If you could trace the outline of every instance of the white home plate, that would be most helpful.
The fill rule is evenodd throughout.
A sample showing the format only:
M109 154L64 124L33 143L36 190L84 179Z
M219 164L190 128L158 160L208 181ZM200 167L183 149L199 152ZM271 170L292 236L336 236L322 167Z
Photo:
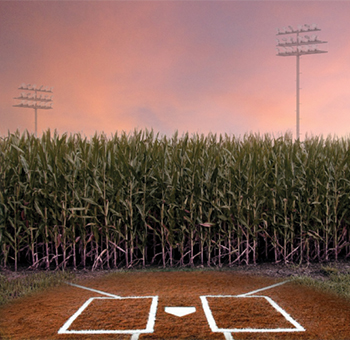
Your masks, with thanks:
M191 314L197 311L195 307L165 307L165 312L176 316L180 317Z

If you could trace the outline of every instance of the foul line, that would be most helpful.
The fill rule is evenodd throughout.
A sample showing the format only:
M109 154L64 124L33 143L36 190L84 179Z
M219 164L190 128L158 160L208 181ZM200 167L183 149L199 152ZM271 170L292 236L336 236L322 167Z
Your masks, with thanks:
M100 293L98 294L109 296L117 299L121 299L121 297L116 295L105 292L98 290L87 287L86 287L79 285L67 282L66 283L68 284L75 287L91 291L96 293Z
M244 297L250 295L266 290L277 287L278 286L282 285L290 281L291 280L287 280L287 281L280 282L276 284L266 287L249 292L244 294L236 295L236 297Z
M236 295L205 295L205 297L215 298L226 297L247 297L247 296L255 294L255 293L270 289L271 289L284 284L290 281L291 280L287 280L273 285L255 290L247 293Z

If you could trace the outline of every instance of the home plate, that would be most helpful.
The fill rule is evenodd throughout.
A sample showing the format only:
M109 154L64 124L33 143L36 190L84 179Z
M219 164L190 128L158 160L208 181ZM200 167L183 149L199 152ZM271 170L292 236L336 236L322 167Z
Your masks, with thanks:
M195 307L165 307L165 312L176 316L180 317L191 314L197 311Z

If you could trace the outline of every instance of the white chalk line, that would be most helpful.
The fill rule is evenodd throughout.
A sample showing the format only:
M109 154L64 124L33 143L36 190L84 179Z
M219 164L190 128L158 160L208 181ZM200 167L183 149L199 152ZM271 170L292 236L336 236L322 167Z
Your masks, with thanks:
M295 320L283 309L275 302L269 297L265 296L263 297L268 300L273 307L278 311L292 324L293 324L298 331L305 331L305 328L303 327Z
M154 296L156 297L152 297L152 302L149 314L148 322L146 328L147 332L150 333L154 331L154 328L156 316L158 301L158 296Z
M200 296L200 298L202 302L202 306L206 316L210 329L214 332L218 332L218 328L216 324L215 320L212 314L208 303L207 296ZM217 297L215 296L209 296L212 297Z
M250 295L266 290L271 289L284 284L290 281L288 280L286 281L280 282L276 284L272 285L262 288L246 293L237 295L204 295L207 297L243 297L247 297Z
M253 294L279 286L284 284L290 281L285 281L273 285L249 292L244 294L236 295L212 295L200 296L202 303L203 309L205 313L208 323L210 327L213 332L222 332L224 335L226 340L233 340L231 333L233 332L237 333L248 332L256 332L260 333L267 332L298 332L305 331L305 329L274 301L270 297L258 295L253 295ZM296 328L277 328L273 329L259 328L234 328L230 329L218 328L218 327L211 311L207 298L263 298L267 300L273 308L275 308L278 312L284 316L286 320L292 324Z
M88 299L67 321L63 326L59 329L58 334L132 334L131 340L138 340L140 333L153 333L157 309L158 301L158 296L135 296L123 297L105 292L87 287L78 285L71 283L67 283L78 288L87 290L104 295L109 297L93 297ZM93 300L103 300L105 299L123 300L126 299L152 299L151 307L149 312L147 324L145 329L125 330L69 330L69 328L72 324L81 314L89 305Z
M263 288L259 289L243 294L237 295L237 297L244 297L250 295L252 295L259 292L266 290L271 289L284 284L290 281L291 280L287 280L287 281L280 282Z
M234 340L231 333L229 332L225 332L223 333L225 337L225 340Z
M77 312L72 315L63 326L59 329L58 334L64 334L68 332L69 332L68 329L75 320L86 308L91 302L93 299L94 298L89 298L77 311Z
M83 286L67 282L67 284L68 284L75 287L91 291L99 294L109 296L118 299L122 298L121 297L117 295L108 293L103 291L98 290Z
M284 310L270 298L266 296L253 295L253 294L280 286L290 281L288 280L279 283L239 295L212 295L200 296L202 304L209 326L213 332L222 332L224 335L226 340L234 340L232 336L231 332L296 332L305 331L305 329ZM232 329L222 329L217 327L215 320L211 312L207 299L208 297L217 298L228 298L232 297L239 298L265 298L278 312L284 316L286 320L290 322L295 328L258 329L254 328ZM65 334L69 333L74 334L132 334L131 340L138 340L140 334L145 333L150 333L154 332L154 328L156 316L158 300L158 296L146 296L140 297L136 296L130 297L123 297L87 287L82 286L71 283L67 283L78 288L87 290L116 299L135 299L152 298L152 302L147 323L146 329L138 330L68 330L68 329L74 321L88 306L94 299L109 299L107 298L98 297L88 299L68 321L61 328L58 332L60 334Z
M266 296L251 295L246 297L238 296L201 296L202 305L209 325L213 332L224 332L222 333L231 332L238 332L236 333L243 332L296 332L305 331L305 329L295 320L283 309L278 305L270 298ZM273 329L263 328L230 328L232 329L220 328L218 327L212 313L207 300L206 297L219 298L263 298L267 300L273 308L275 308L278 312L284 316L286 320L292 324L296 328L277 328Z

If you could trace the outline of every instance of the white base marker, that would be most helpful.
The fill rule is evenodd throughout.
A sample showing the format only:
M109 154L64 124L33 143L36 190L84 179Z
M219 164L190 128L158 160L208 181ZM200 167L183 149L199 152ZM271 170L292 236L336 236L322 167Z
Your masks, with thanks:
M171 314L175 316L182 317L196 312L196 308L194 307L165 307L165 312Z

